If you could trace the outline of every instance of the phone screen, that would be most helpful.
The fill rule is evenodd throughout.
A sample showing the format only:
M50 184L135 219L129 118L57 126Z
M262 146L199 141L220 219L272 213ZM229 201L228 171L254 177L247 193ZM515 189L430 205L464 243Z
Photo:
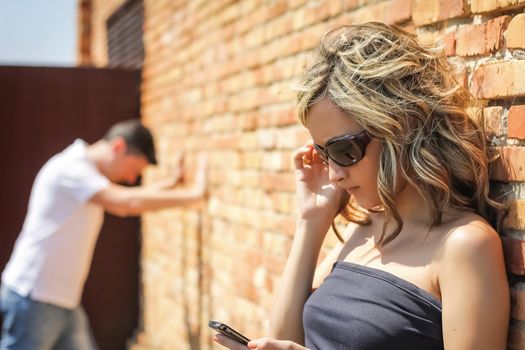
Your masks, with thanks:
M223 323L216 321L209 321L209 327L210 327L220 333L242 344L247 345L250 340L250 339L246 337L229 326Z

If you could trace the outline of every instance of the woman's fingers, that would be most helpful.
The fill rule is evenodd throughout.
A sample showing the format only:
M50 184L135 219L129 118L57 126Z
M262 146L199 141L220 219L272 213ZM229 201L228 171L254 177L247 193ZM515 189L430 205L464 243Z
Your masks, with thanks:
M313 152L312 153L313 162L316 163L324 163L322 159L320 157L318 151L314 148Z
M303 146L296 150L296 151L294 155L294 160L296 169L303 169L306 162L307 165L308 161L305 159L310 158L312 158L307 156L312 153L311 152L311 148L307 146Z
M261 339L256 339L249 342L248 347L251 350L293 350L308 350L300 345L296 343L290 342L292 341L279 340L268 338L259 338Z
M256 349L263 350L289 350L294 349L301 350L306 349L299 345L290 341L285 341L268 338L263 338L257 339L250 341L248 347L221 334L217 334L213 336L213 340L219 344L231 350L252 350Z
M310 141L296 150L294 156L294 160L296 169L300 170L304 169L304 166L319 162L320 160L315 149L313 145L313 141Z
M244 345L221 334L216 334L213 336L213 340L219 344L231 350L248 350L248 348Z

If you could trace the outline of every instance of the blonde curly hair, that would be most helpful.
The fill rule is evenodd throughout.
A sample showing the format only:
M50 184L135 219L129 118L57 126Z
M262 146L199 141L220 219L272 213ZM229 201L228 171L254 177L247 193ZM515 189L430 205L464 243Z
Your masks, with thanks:
M379 244L384 245L393 240L401 231L403 223L395 204L395 185L401 177L415 187L427 203L431 211L431 227L441 224L443 212L450 208L473 211L492 222L494 209L502 209L502 205L489 197L489 157L484 130L467 110L472 100L467 90L457 83L443 54L433 47L425 47L417 41L415 36L393 26L373 22L360 25L343 26L326 34L318 47L314 62L306 71L298 88L298 115L302 123L306 123L310 107L324 97L328 97L332 103L362 126L370 136L379 140L382 144L378 177L378 193L386 218ZM341 206L340 213L348 220L364 224L369 222L368 215L347 197ZM396 224L395 229L387 235L386 226L393 219Z

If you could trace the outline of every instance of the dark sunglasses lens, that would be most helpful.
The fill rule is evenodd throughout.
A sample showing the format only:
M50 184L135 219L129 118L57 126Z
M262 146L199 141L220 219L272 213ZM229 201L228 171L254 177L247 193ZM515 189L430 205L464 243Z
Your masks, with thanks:
M352 140L340 140L332 143L327 146L326 149L327 152L334 161L338 164L342 166L349 166L354 164L363 158L363 149L362 145L358 140L354 139Z
M319 157L320 157L323 162L327 163L328 161L325 151L323 149L316 145L314 145L314 149L315 148L317 152Z

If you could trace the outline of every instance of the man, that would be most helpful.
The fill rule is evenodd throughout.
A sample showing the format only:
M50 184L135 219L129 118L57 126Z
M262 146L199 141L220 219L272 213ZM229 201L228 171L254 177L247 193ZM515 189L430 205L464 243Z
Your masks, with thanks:
M96 349L89 323L80 302L84 284L88 274L95 245L103 220L104 211L120 216L140 215L144 211L191 204L200 200L205 193L205 162L201 158L194 186L188 189L169 189L162 186L150 186L128 187L118 183L135 184L139 175L148 164L156 164L152 134L137 119L115 124L102 139L91 145L79 139L60 153L51 158L40 170L33 185L26 218L11 257L2 275L0 307L3 317L3 327L0 349Z

